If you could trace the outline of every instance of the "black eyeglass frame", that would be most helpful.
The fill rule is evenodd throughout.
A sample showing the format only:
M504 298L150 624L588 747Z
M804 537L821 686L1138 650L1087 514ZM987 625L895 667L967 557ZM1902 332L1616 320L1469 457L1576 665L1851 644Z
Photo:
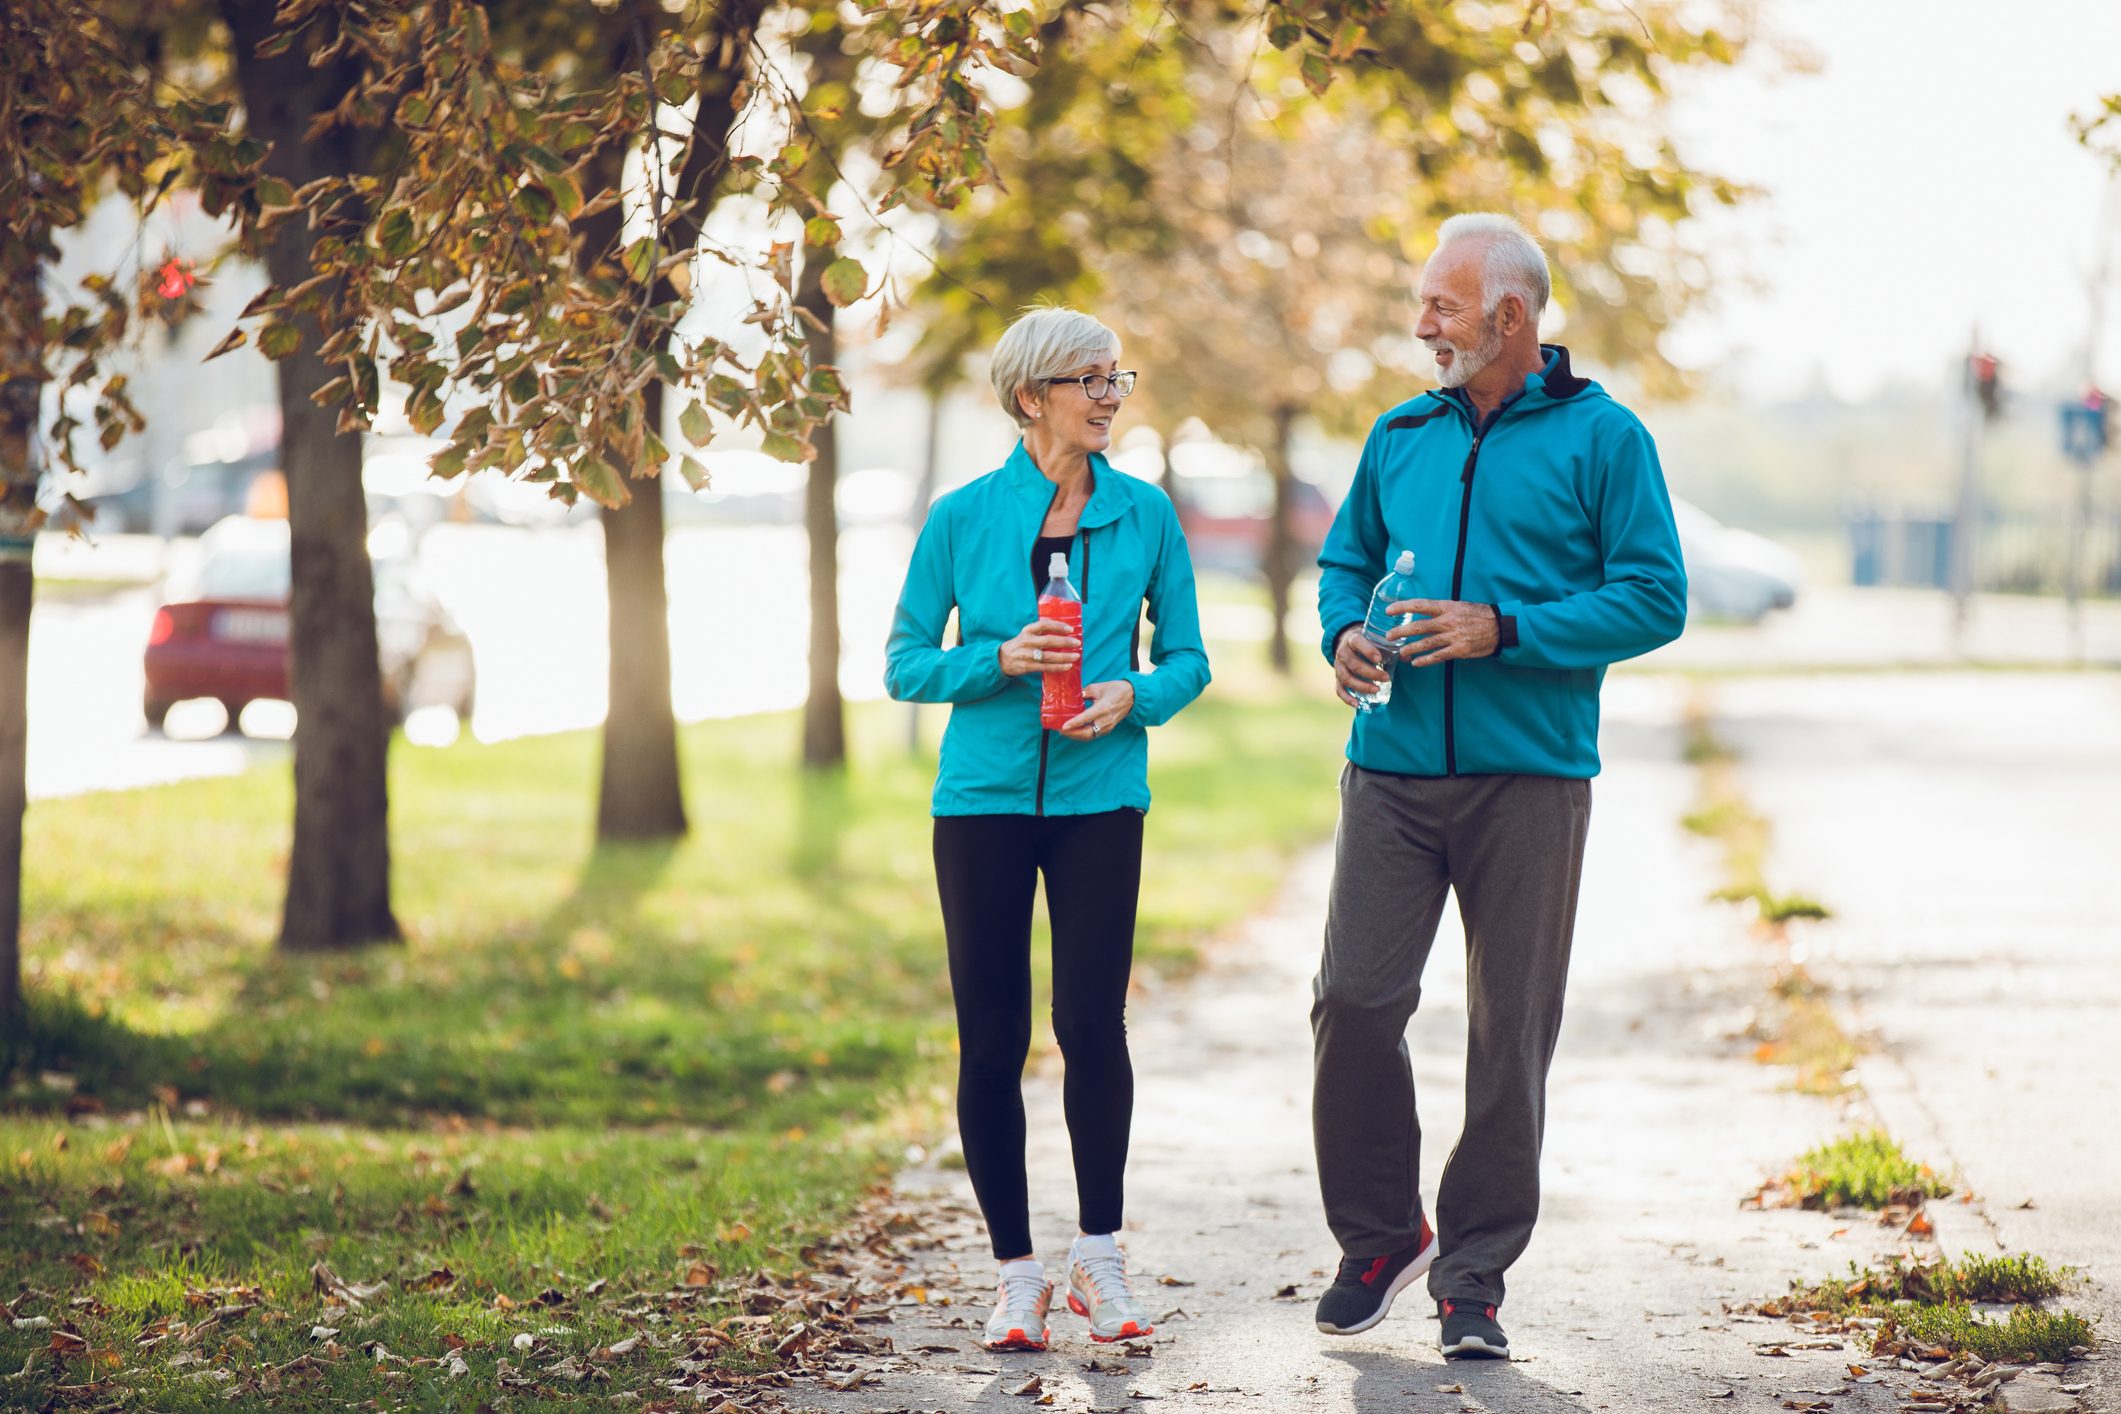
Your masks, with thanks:
M1121 400L1131 395L1138 381L1138 370L1121 370L1112 375L1096 374L1082 375L1070 378L1051 378L1044 381L1045 385L1068 384L1080 385L1087 396L1093 401L1101 400L1107 393L1116 389ZM1108 385L1106 392L1092 393L1088 384L1093 380L1103 381Z

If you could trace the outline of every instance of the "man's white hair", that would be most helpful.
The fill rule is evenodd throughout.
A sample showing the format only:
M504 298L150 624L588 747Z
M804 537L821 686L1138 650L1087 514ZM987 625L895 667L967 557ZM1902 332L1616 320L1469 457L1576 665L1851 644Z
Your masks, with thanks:
M1515 220L1499 213L1463 213L1447 219L1439 229L1437 252L1463 239L1483 242L1482 276L1484 316L1492 318L1503 296L1514 294L1522 300L1528 320L1536 326L1551 295L1551 278L1545 254L1535 239Z
M990 358L990 378L1001 405L1021 428L1031 420L1020 408L1017 397L1018 390L1041 388L1047 379L1068 375L1084 366L1119 357L1119 339L1111 329L1089 315L1063 307L1039 307L1026 310L1005 330Z

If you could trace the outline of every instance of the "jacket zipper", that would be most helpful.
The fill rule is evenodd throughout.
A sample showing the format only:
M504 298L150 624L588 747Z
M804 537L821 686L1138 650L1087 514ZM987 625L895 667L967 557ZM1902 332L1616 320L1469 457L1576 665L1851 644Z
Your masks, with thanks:
M1041 721L1039 732L1039 758L1035 791L1034 814L1042 817L1044 813L1043 802L1047 774L1050 734ZM1043 529L1044 518L1051 510L1061 493L1061 488L1056 484L1047 506L1034 529L1033 545L1025 551L1027 557L1035 552L1040 533ZM1034 622L1040 616L1036 590L1034 596ZM1040 692L1043 697L1043 681L1041 677Z
M1469 527L1471 500L1477 457L1484 433L1476 430L1461 472L1462 489L1460 513L1450 597L1454 602L1461 597ZM1453 777L1457 774L1455 747L1455 660L1444 663L1444 742L1446 774Z

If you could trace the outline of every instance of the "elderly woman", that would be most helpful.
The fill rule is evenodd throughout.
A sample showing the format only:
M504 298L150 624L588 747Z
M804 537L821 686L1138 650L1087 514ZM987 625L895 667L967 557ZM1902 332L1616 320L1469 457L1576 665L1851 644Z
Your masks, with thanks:
M1064 1106L1076 1173L1080 1230L1070 1249L1067 1301L1100 1343L1150 1334L1117 1243L1132 1106L1132 1074L1124 1026L1147 806L1147 732L1196 699L1209 681L1186 542L1168 497L1106 462L1113 421L1137 376L1118 367L1118 338L1098 321L1070 309L1040 308L1017 319L1000 339L991 360L993 387L1022 436L1006 463L936 501L915 546L889 639L886 682L896 700L953 703L933 795L933 849L960 1042L957 1112L968 1169L1000 1266L998 1302L983 1337L988 1349L1045 1349L1050 1336L1045 1318L1054 1294L1030 1237L1021 1077L1032 1033L1030 943L1035 885L1043 872L1052 934L1053 1028L1065 1062ZM1083 603L1081 639L1063 621L1039 617L1038 600L1053 554L1063 554ZM1041 676L1081 668L1084 709L1055 730L1041 727ZM1153 626L1149 672L1139 664L1139 623L1144 603ZM958 620L954 647L942 646L953 609Z

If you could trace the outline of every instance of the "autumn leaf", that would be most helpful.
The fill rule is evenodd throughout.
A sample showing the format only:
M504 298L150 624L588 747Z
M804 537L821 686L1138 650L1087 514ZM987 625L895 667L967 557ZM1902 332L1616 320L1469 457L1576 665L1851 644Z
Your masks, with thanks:
M868 276L863 266L855 259L843 256L835 260L825 269L820 278L821 288L835 307L844 307L861 299L868 289Z

